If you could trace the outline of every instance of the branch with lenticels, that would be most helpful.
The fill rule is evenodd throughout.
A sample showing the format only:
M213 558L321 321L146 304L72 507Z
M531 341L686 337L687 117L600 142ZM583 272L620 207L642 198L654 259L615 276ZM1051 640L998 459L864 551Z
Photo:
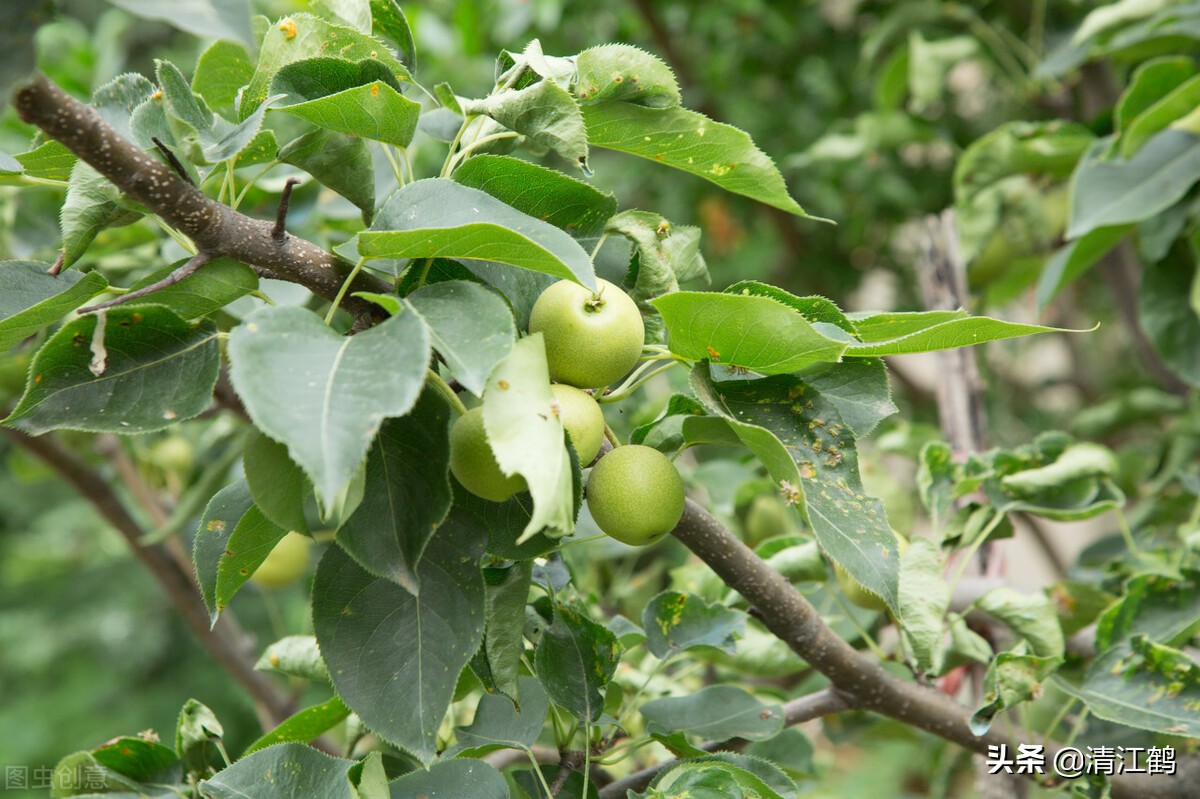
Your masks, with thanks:
M252 218L205 196L199 189L178 175L173 168L120 135L100 117L96 110L69 95L40 73L15 93L14 103L22 120L43 130L107 178L125 194L139 202L194 242L200 254L187 265L194 270L215 257L226 256L250 265L259 275L298 283L325 299L335 301L352 265L311 242L284 232L280 222ZM373 303L351 296L354 291L386 292L390 289L380 281L360 273L353 281L342 306L356 318L359 329L386 315Z

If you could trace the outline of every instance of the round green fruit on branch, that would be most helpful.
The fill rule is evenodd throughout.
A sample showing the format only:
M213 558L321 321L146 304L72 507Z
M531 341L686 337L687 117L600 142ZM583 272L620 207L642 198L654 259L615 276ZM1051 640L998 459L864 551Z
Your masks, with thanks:
M482 407L477 407L469 410L455 421L450 432L450 469L457 480L470 492L482 498L496 502L503 502L527 488L526 480L519 475L508 476L502 472L486 436Z
M586 490L588 507L594 520L604 533L626 544L637 546L653 543L675 528L683 514L685 499L683 482L671 461L656 449L640 445L619 446L602 458L591 471Z
M605 421L600 406L592 396L581 390L567 384L553 384L551 388L559 417L577 453L581 466L587 466L598 454L604 437Z
M598 388L617 382L635 367L641 355L645 333L641 314L633 300L618 287L608 281L598 280L599 291L594 294L588 289L571 281L564 280L551 285L539 296L531 311L529 333L542 332L551 380L582 388Z
M834 571L839 586L846 597L854 604L862 608L871 610L882 611L887 609L887 604L883 598L869 589L863 586L839 565L835 561ZM908 541L902 536L893 530L893 534L896 539L900 557L903 557L908 547Z
M291 584L303 576L308 566L311 541L306 535L293 531L287 533L275 546L253 574L250 579L261 587L271 589L281 588Z

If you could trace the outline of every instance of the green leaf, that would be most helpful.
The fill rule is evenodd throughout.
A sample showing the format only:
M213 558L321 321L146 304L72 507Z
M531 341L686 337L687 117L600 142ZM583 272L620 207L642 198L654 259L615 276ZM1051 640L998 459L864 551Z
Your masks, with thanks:
M660 297L651 303L662 315L668 327L668 344L672 352L693 360L709 360L723 365L741 367L767 374L780 374L793 372L814 364L839 360L847 347L847 340L831 338L794 310L773 299L751 295L680 291Z
M392 194L379 212L371 229L358 235L358 249L362 255L374 258L454 258L500 262L575 281L595 290L595 277L590 257L574 239L554 226L519 212L488 194L444 179L423 179L407 185Z
M317 129L298 137L279 150L278 160L305 170L322 184L343 196L362 211L364 221L368 221L374 215L374 166L368 145L364 140L323 129Z
M643 612L642 622L648 647L655 656L664 660L692 647L703 646L715 647L732 655L736 647L735 639L743 633L746 618L744 613L718 604L709 604L700 596L672 591L657 594L647 605Z
M523 630L526 606L532 577L532 561L517 561L506 568L497 567L485 568L483 572L485 584L485 631L482 646L472 659L472 668L488 692L499 692L515 702L525 702L525 698L520 692L519 676L524 652Z
M883 598L894 613L899 614L898 593L899 555L882 503L867 495L860 478L853 435L833 403L802 380L787 375L754 380L713 383L703 366L693 370L692 384L698 396L712 412L720 414L762 460L772 478L796 503L803 499L805 515L823 551L844 568L854 580ZM789 469L782 465L780 452L794 464ZM764 435L770 436L778 445L760 443ZM746 435L755 429L758 442Z
M674 226L660 215L642 211L630 210L616 215L606 224L605 233L623 235L633 243L635 248L626 284L630 289L629 294L640 306L648 326L647 340L657 342L662 322L650 300L679 290L680 283L696 279L709 280L707 265L700 251L700 229L692 226Z
M938 547L927 539L913 538L901 558L899 585L900 618L902 633L918 669L925 673L938 672L944 628L943 620L950 603L950 589L944 577L945 564Z
M1200 312L1192 305L1193 287L1198 279L1196 265L1178 258L1144 266L1141 286L1138 295L1138 318L1156 350L1174 373L1193 386L1200 386Z
M243 457L244 472L254 503L269 520L285 530L301 532L308 532L308 526L304 511L304 502L312 490L312 484L300 468L288 455L286 446L256 431L254 435L246 444Z
M119 190L104 177L89 165L83 162L76 162L71 172L64 202L60 214L60 225L62 230L64 267L72 266L86 251L100 231L108 227L118 227L130 224L140 218L141 214L121 207Z
M1200 629L1200 572L1185 570L1182 580L1156 574L1143 574L1133 577L1126 583L1124 596L1104 612L1097 622L1096 646L1103 651L1135 635L1144 635L1152 641L1174 646L1183 644Z
M510 560L525 560L543 556L559 547L557 541L540 532L520 544L516 543L530 523L533 513L533 504L529 493L521 493L506 502L500 503L491 502L478 497L459 487L455 489L455 508L464 512L464 518L470 518L480 532L488 538L488 552L497 557Z
M643 704L640 709L650 732L682 732L690 736L721 741L737 737L753 740L765 740L779 733L784 728L784 712L780 705L763 703L743 689L730 685L714 685L688 696L657 699Z
M56 140L49 140L30 151L16 155L15 158L24 169L24 175L52 180L65 181L69 179L73 167L78 158L62 144Z
M758 799L795 799L796 785L777 765L758 756L728 752L718 752L686 759L674 768L663 772L653 784L660 787L669 784L671 792L681 786L681 782L670 777L675 771L706 770L715 768L732 777L736 790L741 790ZM671 793L683 799L683 795Z
M468 114L484 114L505 127L525 136L532 142L556 153L588 174L588 138L579 106L569 92L552 80L544 79L526 87L517 89L503 89L484 98L463 103L463 111Z
M857 338L863 343L874 343L904 338L941 324L967 318L968 314L964 309L952 310L909 312L866 312L853 314L849 317L857 334Z
M1194 738L1200 737L1195 708L1200 704L1200 665L1178 649L1152 642L1144 636L1138 635L1101 653L1091 664L1082 683L1077 686L1061 678L1056 680L1057 686L1085 702L1093 714L1102 719L1135 728Z
M1059 659L1064 656L1064 638L1054 605L1045 594L1025 594L1009 587L999 587L988 592L975 603L977 608L1001 620L1020 637L1026 640L1034 654L1044 658Z
M881 359L862 359L828 365L819 370L806 373L805 380L822 394L837 410L843 421L851 430L856 438L863 438L871 434L882 420L897 412L897 407L892 401L886 366Z
M1087 271L1116 246L1130 229L1128 225L1097 228L1062 246L1047 260L1039 276L1036 293L1039 311L1044 311L1062 289Z
M426 389L408 416L385 420L368 455L363 500L337 533L337 543L371 574L392 580L414 594L419 593L418 565L429 541L449 511L452 499L448 470L450 457L448 430L450 412L445 400L432 389Z
M492 766L480 760L461 759L435 763L426 770L418 770L400 777L391 783L391 799L509 799L509 788L503 776Z
M1073 201L1067 237L1071 239L1080 237L1097 228L1138 222L1155 216L1178 202L1200 178L1200 136L1182 129L1167 129L1151 137L1131 159L1100 160L1101 148L1097 146L1081 160L1072 180L1071 188Z
M294 714L252 743L242 754L242 758L273 745L283 743L308 743L334 727L349 715L350 711L338 697L335 696L326 702L306 708Z
M55 323L106 288L109 284L99 272L81 273L69 270L54 277L48 274L49 264L30 260L0 261L0 351L7 350L29 336Z
M311 479L325 502L330 502L355 474L384 418L402 416L412 408L424 383L430 347L425 327L415 313L403 313L352 337L338 336L313 313L300 307L259 308L233 330L229 342L232 382L258 429L288 446L289 453Z
M49 0L15 0L0 7L0 98L8 99L12 87L29 76L36 69L35 35L40 27L54 18L56 6Z
M597 721L604 709L602 691L612 678L619 658L619 646L613 633L603 626L586 617L577 607L555 604L553 622L544 631L535 653L535 668L544 688L552 701L585 723Z
M257 506L252 506L239 520L227 542L219 561L213 607L209 609L216 617L228 604L232 597L253 574L288 531L270 521Z
M256 670L297 677L316 682L330 683L331 680L327 666L321 656L315 636L307 635L295 635L283 638L273 643L268 647L255 665Z
M701 114L681 108L647 108L625 102L602 102L582 107L589 145L639 156L699 176L726 190L754 199L798 216L811 217L789 195L784 179L772 161L757 147L746 133L731 126L713 121Z
M243 45L230 41L216 41L203 52L198 60L191 87L194 92L202 97L209 107L224 112L231 117L240 89L249 83L254 73L254 65Z
M520 680L521 703L518 708L509 698L496 694L484 694L479 700L472 723L468 726L456 728L455 735L459 745L452 751L454 757L477 758L497 749L508 748L530 750L541 734L549 708L549 698L536 678L523 676Z
M417 66L417 55L410 27L402 8L396 0L370 0L370 7L373 20L373 31L384 35L397 46L409 70L415 70Z
M246 482L240 480L227 486L212 497L202 515L193 543L193 562L205 605L214 624L222 608L217 602L217 587L222 562L226 555L227 548L236 528L255 506Z
M476 283L459 280L452 280L424 286L408 296L408 301L429 328L433 348L443 356L450 371L463 386L477 396L482 396L485 381L494 366L509 355L516 337L516 329L511 311L505 301L494 292Z
M985 678L984 704L974 712L969 721L970 728L977 735L982 735L988 731L994 719L1000 712L1040 695L1043 683L1059 666L1061 658L1040 657L1027 654L1022 644L1011 652L1000 652L989 665Z
M251 268L230 258L220 257L208 263L191 275L176 283L157 290L148 299L157 304L166 305L183 318L191 320L205 316L258 289L258 277ZM187 260L180 260L152 273L133 284L131 290L141 289L162 279L185 264Z
M1178 120L1186 116L1200 104L1200 76L1196 76L1180 85L1136 117L1120 135L1119 140L1121 157L1129 158L1135 155L1146 141Z
M960 317L946 319L935 314L948 314L957 312L933 312L924 316L925 326L887 340L864 341L851 343L845 352L846 357L873 357L943 350L975 345L993 341L1049 332L1080 332L1038 325L1014 323L985 317ZM873 316L854 321L861 333L863 324L870 326L874 323ZM882 314L893 318L896 314Z
M365 59L356 63L333 57L316 57L294 62L280 69L272 79L270 93L287 95L275 108L322 127L344 134L366 138L406 148L411 142L420 112L420 104L400 95L400 84L386 64L374 59Z
M138 17L167 23L180 30L198 37L224 39L235 41L250 47L254 45L251 27L249 0L176 0L168 5L154 0L108 0L113 4Z
M321 56L335 56L352 62L370 58L382 62L397 80L402 82L410 80L408 71L383 42L346 26L338 25L308 14L294 14L271 25L263 39L255 72L244 92L239 112L242 119L246 118L267 99L268 89L275 74L290 63Z
M211 709L196 699L188 699L181 709L176 723L175 748L183 760L188 771L202 773L208 769L212 757L216 755L218 749L214 744L219 743L224 734L223 727Z
M484 544L473 524L463 524L453 513L436 531L417 569L421 590L417 597L389 580L371 576L338 547L329 548L319 564L313 591L313 622L316 635L338 694L371 730L428 764L437 754L437 731L450 704L459 674L479 645L484 625L484 591L478 563Z
M559 228L579 238L585 238L598 234L606 222L616 211L616 200L612 195L557 171L515 158L500 155L482 154L467 158L451 175L456 183L484 191L521 212Z
M483 391L483 415L486 434L500 468L507 475L519 474L524 477L533 500L533 514L516 543L520 544L542 532L551 537L560 537L573 531L576 513L573 471L569 454L565 445L562 421L551 409L555 402L551 391L547 364L541 334L535 334L516 341L509 355L492 370Z
M575 89L580 102L607 101L623 101L653 108L680 106L681 96L675 77L669 67L659 58L636 47L626 44L607 44L583 50L576 58L578 73Z
M207 799L244 799L249 796L271 799L306 796L330 799L353 799L349 773L357 764L353 761L336 758L300 743L280 743L257 751L243 758L199 785L201 796Z
M216 326L208 321L189 323L165 307L156 305L126 305L78 318L63 326L37 353L29 369L30 379L23 397L4 423L35 435L57 428L128 434L159 430L199 414L209 407L220 361Z
M118 738L92 750L92 757L102 766L139 783L162 781L168 772L177 765L179 757L175 750L156 742L137 737L125 736Z

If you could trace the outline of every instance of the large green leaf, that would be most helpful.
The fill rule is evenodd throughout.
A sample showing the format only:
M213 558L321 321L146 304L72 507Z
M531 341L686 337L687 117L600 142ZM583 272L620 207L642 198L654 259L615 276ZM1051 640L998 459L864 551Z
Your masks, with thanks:
M325 799L351 799L357 795L351 789L350 772L356 765L355 761L336 758L300 743L282 743L259 750L243 758L199 785L201 796L207 799L244 799L249 796L258 799L283 799L287 797L321 797Z
M313 591L313 621L315 633L339 696L357 713L368 728L428 764L437 754L437 731L450 704L459 674L479 645L484 626L484 591L478 563L486 542L473 524L463 523L452 513L433 536L417 569L422 592L416 597L392 581L370 575L338 547L330 547L319 564Z
M450 457L448 431L450 412L445 400L432 389L426 389L409 415L384 421L368 456L363 500L337 533L337 542L370 574L393 580L415 595L420 590L418 565L429 541L449 511L452 499L448 473Z
M996 716L1002 711L1040 695L1043 682L1058 668L1061 658L1041 657L1030 654L1022 642L1011 651L1001 652L990 662L985 678L985 691L982 704L970 717L969 726L977 736L987 732Z
M796 502L803 502L804 512L823 551L847 571L853 579L881 597L898 614L899 554L882 503L867 495L860 478L853 432L841 417L835 404L803 380L790 376L713 383L704 367L693 370L693 388L709 410L725 418L744 441L748 431L755 430L755 445L747 444L760 456L775 482ZM780 464L780 449L795 463L790 471ZM760 443L765 434L779 441L779 447ZM790 473L798 477L798 484L783 476ZM685 428L700 421L687 420Z
M648 648L657 658L664 659L696 646L716 647L730 654L735 650L735 638L741 635L745 625L745 613L717 604L709 604L700 596L671 591L656 595L645 607L642 620Z
M1067 238L1077 238L1097 228L1138 222L1153 217L1178 202L1200 178L1200 136L1182 129L1168 129L1153 135L1131 159L1101 160L1102 148L1096 147L1081 161L1072 179L1072 194L1073 202Z
M370 9L374 32L383 34L395 44L401 53L404 62L411 71L416 69L417 56L410 26L401 6L397 0L370 0Z
M306 708L296 713L256 740L243 752L242 757L276 744L292 742L299 743L307 743L318 737L345 719L350 712L343 702L336 696L326 702Z
M681 96L675 77L668 66L658 57L627 44L606 44L582 50L575 60L578 73L575 85L576 93L581 102L622 101L655 108L675 107L681 103Z
M308 525L304 510L305 499L311 494L312 484L300 468L288 455L286 446L258 432L245 445L243 457L243 470L255 503L267 518L285 530L308 532Z
M222 112L232 111L239 92L253 77L254 67L245 47L235 42L219 40L210 45L199 57L191 85L194 92L203 98L209 107Z
M975 345L987 342L1050 332L1080 332L1038 325L1015 323L984 317L964 316L953 318L938 315L957 312L932 312L923 316L928 321L926 325L890 339L881 339L851 343L845 352L846 357L875 357L942 350ZM876 324L873 315L855 320L857 326ZM891 325L897 314L881 314L888 319L885 323ZM909 320L915 322L916 317Z
M1041 657L1060 658L1064 655L1064 638L1055 607L1045 594L1026 594L1008 587L999 587L989 591L975 603L979 609L1003 621L1015 633L1027 641L1033 653Z
M1138 298L1139 320L1160 355L1173 371L1191 385L1200 387L1200 312L1192 304L1193 288L1196 283L1196 267L1182 259L1173 259L1145 266Z
M1129 225L1095 228L1088 233L1065 244L1046 261L1039 276L1036 293L1039 310L1044 310L1061 290L1092 267L1106 254L1113 249L1129 230Z
M1179 645L1200 630L1200 573L1186 570L1181 580L1158 574L1142 574L1131 578L1126 585L1124 596L1104 612L1097 622L1096 643L1101 650L1106 649L1136 635L1144 635L1153 641L1170 645Z
M488 692L499 692L517 703L526 701L520 691L519 675L525 650L523 633L526 608L532 575L532 561L523 560L506 567L490 567L483 570L485 585L485 631L482 645L471 661L472 668Z
M806 373L805 380L817 390L836 407L844 423L849 426L856 438L866 437L885 419L898 411L892 399L886 366L881 359L857 359L829 365L818 370Z
M547 364L541 334L535 334L516 341L509 355L492 370L483 392L483 414L486 433L500 468L507 475L518 474L524 477L533 501L533 513L517 543L522 543L543 532L552 538L566 535L574 529L575 513L573 468L564 440L562 421L551 409L555 401L551 391Z
M918 669L925 673L938 672L944 628L943 618L950 604L950 589L944 577L945 563L938 546L926 539L914 538L902 556L899 583L900 618L902 633Z
M553 623L544 630L535 655L535 668L546 692L554 702L585 723L597 721L604 708L602 691L615 673L620 649L614 634L605 627L585 616L578 607L555 605Z
M1200 724L1197 720L1196 708L1200 705L1200 665L1180 650L1150 641L1145 635L1137 635L1104 651L1090 665L1082 684L1076 685L1062 678L1055 680L1058 686L1085 702L1092 713L1102 719L1137 728L1193 738L1200 738Z
M530 750L541 734L549 708L549 698L535 677L521 677L520 682L521 703L518 707L507 697L496 694L484 694L479 700L472 723L468 726L457 728L455 734L458 744L453 755L460 757L480 757L496 749L509 748Z
M480 760L462 759L435 763L428 770L418 770L402 776L390 784L390 799L509 799L509 789L504 777L492 766Z
M371 229L358 235L358 249L361 255L371 258L454 258L500 262L575 281L594 289L596 284L590 257L574 239L554 226L524 214L486 193L448 180L434 178L416 181L395 192L380 210Z
M521 493L506 502L498 503L482 499L459 487L455 489L455 509L463 511L465 519L470 517L488 541L488 552L500 558L518 561L544 556L558 547L557 541L540 532L520 544L516 543L530 523L533 512L533 504L529 493Z
M156 0L108 0L113 4L137 16L166 23L194 36L206 38L228 39L252 47L254 43L251 25L249 0L175 0L171 3L165 4Z
M121 207L119 190L96 170L86 163L79 161L73 166L60 216L63 246L64 268L73 265L86 251L100 231L108 227L118 227L130 224L140 218L141 214Z
M730 738L739 737L749 740L765 740L781 732L785 722L783 708L778 704L766 705L740 687L729 685L713 685L689 696L662 698L643 704L640 709L650 732L671 733L678 732L707 739L722 741Z
M723 365L741 367L768 374L779 374L793 372L814 364L839 360L847 347L848 336L830 337L831 330L818 330L804 316L778 301L762 296L705 292L675 292L658 298L651 303L662 314L668 329L668 344L673 352L686 358L712 361Z
M69 270L54 277L48 274L49 264L36 261L15 260L0 262L0 351L7 350L25 338L56 322L107 287L107 281L97 272L81 273Z
M390 49L380 40L345 26L335 24L308 14L296 14L283 18L271 25L263 39L255 72L244 92L240 108L240 118L246 118L267 99L268 89L275 74L286 65L302 60L322 56L334 56L350 61L358 61L369 58L381 61L398 81L409 81L409 73L402 63L393 56Z
M372 58L355 63L334 57L317 57L294 62L280 69L272 79L270 93L286 95L276 108L322 127L345 134L374 140L406 148L411 142L420 112L420 105L400 94L400 84L386 64Z
M582 108L589 144L636 155L701 177L725 189L802 217L810 217L788 193L785 181L772 161L757 147L746 133L734 127L713 121L701 114L681 108L649 108L627 102L613 101L587 105Z
M427 285L410 294L407 299L429 328L434 349L444 358L450 371L464 387L477 396L482 396L485 381L494 366L509 354L517 334L512 313L505 301L494 292L474 282L454 280Z
M255 669L318 682L331 683L327 666L322 659L315 637L308 635L294 635L285 637L269 645L255 665Z
M276 440L286 444L293 459L305 470L326 502L330 502L355 473L384 417L402 416L412 408L424 382L429 354L427 329L415 313L401 313L364 332L353 336L338 336L312 312L298 307L270 307L257 310L233 331L229 343L232 382L257 427Z
M607 220L616 212L616 202L613 196L555 170L515 158L500 155L482 154L467 159L451 175L455 182L484 191L521 212L560 228L577 237L588 237L599 233Z
M95 432L137 433L163 429L181 420L192 418L209 407L220 363L216 326L210 321L189 322L160 305L126 305L78 318L64 326L38 351L29 369L29 381L21 401L4 423L35 435L54 429L74 429Z

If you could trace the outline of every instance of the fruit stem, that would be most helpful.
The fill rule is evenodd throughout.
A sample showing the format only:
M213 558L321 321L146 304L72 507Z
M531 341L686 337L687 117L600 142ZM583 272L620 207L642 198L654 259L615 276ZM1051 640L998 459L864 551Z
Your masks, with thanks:
M427 370L428 382L438 393L442 395L459 416L467 414L467 409L457 394L436 371L431 368Z
M605 424L604 436L614 448L621 446L621 442L609 425Z
M338 292L325 317L324 321L327 326L331 324L336 312L345 296L348 289L364 266L366 258L362 256L343 282Z
M601 248L606 241L609 235L608 233L603 233L599 238L591 253L591 260L594 262Z
M597 398L597 402L602 404L623 400L652 378L676 366L679 362L673 359L668 363L655 368L657 361L653 360L642 363L626 381L609 393ZM647 372L647 367L651 368Z

